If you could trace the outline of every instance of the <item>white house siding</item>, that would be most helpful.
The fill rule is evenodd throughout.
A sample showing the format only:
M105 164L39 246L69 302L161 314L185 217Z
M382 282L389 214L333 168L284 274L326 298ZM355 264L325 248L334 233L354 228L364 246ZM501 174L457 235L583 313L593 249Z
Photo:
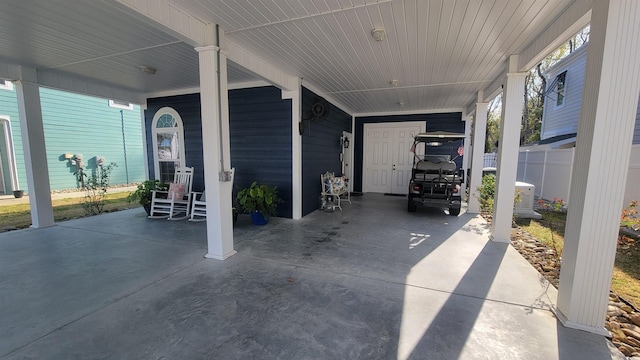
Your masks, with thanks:
M546 75L548 87L555 80L556 76L566 71L564 105L556 108L556 101L555 92L551 92L545 99L542 124L541 139L542 140L565 134L577 133L583 89L585 65L586 65L586 51L587 45L582 47L566 57L560 62L547 71Z

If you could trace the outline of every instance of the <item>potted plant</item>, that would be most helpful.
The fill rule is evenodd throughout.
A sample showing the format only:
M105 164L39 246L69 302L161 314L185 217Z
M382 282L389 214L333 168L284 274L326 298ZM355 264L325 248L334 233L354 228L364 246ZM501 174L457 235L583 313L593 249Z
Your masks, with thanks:
M255 225L263 225L267 223L269 217L277 215L277 204L283 201L277 196L277 187L264 184L258 185L255 180L250 187L239 190L237 197L237 206L239 211L245 212L250 214L252 221Z
M144 208L148 216L150 213L151 204L152 196L152 191L156 190L165 191L168 189L168 186L159 180L146 180L137 186L136 190L128 195L127 200L129 203L138 202Z

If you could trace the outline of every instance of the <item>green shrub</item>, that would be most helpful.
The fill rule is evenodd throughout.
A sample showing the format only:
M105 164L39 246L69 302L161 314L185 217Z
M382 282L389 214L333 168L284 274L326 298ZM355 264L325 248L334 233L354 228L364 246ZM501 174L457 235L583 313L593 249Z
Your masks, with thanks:
M476 195L477 199L479 200L481 212L484 214L489 214L493 212L494 202L495 189L496 177L494 174L488 174L483 176L481 186L477 188Z
M264 184L258 185L256 181L254 181L249 188L245 188L240 191L237 196L237 206L239 210L248 213L256 211L261 211L266 218L277 215L277 205L283 201L277 196L277 187Z
M76 174L81 179L82 189L85 193L82 204L82 206L88 216L101 214L103 212L105 203L105 197L109 186L110 176L113 169L117 164L112 162L108 165L99 165L95 173L91 175L87 175L83 168L80 168Z

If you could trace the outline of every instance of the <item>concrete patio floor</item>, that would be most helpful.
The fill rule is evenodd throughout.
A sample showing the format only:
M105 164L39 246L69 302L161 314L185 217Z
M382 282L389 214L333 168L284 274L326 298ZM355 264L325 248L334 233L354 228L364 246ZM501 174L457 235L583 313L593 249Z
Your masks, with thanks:
M550 310L557 293L510 245L489 242L486 223L480 218L465 214L455 218L433 209L419 209L417 213L407 213L405 198L365 195L343 205L344 210L328 213L317 211L301 220L274 219L265 227L252 226L247 216L241 216L234 234L238 254L224 261L203 259L206 249L203 223L146 219L141 208L60 223L52 228L19 230L0 234L0 359L15 359L439 359L625 359L604 337L560 326Z

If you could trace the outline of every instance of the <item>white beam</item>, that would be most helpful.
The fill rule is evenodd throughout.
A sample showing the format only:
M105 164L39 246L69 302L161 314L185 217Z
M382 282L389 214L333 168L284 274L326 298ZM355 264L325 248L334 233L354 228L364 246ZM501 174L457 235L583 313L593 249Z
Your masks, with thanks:
M252 88L269 86L273 86L273 84L263 80L257 80L255 81L244 82L236 83L229 83L228 85L228 90L245 89Z
M473 126L473 138L471 166L471 178L469 182L469 190L470 194L468 202L468 213L480 213L480 204L476 196L476 191L481 185L486 136L486 130L488 103L481 101L485 98L481 91L478 94L478 101L476 104L475 114Z
M636 0L600 0L593 3L590 39L586 62L584 86L571 184L557 306L556 312L565 326L607 335L603 326L607 310L608 296L615 257L620 213L623 203L638 98L640 91L640 43L637 38L640 33L640 3Z
M297 79L298 83L297 90L293 91L282 92L282 99L291 99L291 108L292 112L291 125L292 147L292 217L297 220L302 218L303 203L302 163L302 137L299 132L299 124L301 121L302 88L300 79Z
M190 87L186 88L172 90L153 92L144 94L143 98L145 99L176 96L190 94L195 94L200 92L200 87Z
M291 91L295 91L296 87L298 84L297 78L281 70L270 64L238 45L228 40L224 45L223 50L225 52L229 59L248 70L252 72L264 80L283 90Z
M303 79L302 82L302 86L306 87L307 89L324 98L331 103L346 113L350 115L354 115L352 111L347 107L339 101L329 94L316 86Z
M519 60L518 71L528 71L539 63L548 55L589 24L591 17L591 13L592 1L573 1L556 19L519 54Z
M492 241L510 243L510 238L514 203L515 185L517 174L521 120L524 101L524 81L527 73L509 72L506 77L502 101L503 106L499 140L497 172L495 190L494 213L492 223ZM509 62L509 71L517 71L517 55L511 55Z
M221 180L225 172L230 170L229 124L228 111L228 94L226 86L226 57L220 53L218 46L196 47L199 54L200 72L200 86L203 150L204 177L205 183L207 215L207 236L208 252L204 257L223 260L235 254L233 239L232 200L232 182Z
M40 228L55 225L54 221L50 190L48 166L40 98L39 87L37 83L21 80L15 82L16 86L20 123L26 170L32 223L31 227ZM29 76L21 76L21 78L35 78L35 70L31 70Z
M178 7L166 0L115 0L120 4L140 14L139 19L148 24L155 25L159 24L163 26L163 31L172 35L180 39L193 46L199 46L212 45L214 42L210 31L207 30L207 24L184 11Z
M141 14L140 19L151 25L196 47L218 44L212 35L213 31L207 30L215 25L200 20L166 0L116 0L121 4ZM290 91L295 90L296 83L294 75L288 74L258 57L234 42L226 40L221 47L222 51L228 59L249 70L264 80L281 89Z
M466 110L462 108L440 108L442 109L422 110L407 110L397 111L377 112L355 113L352 115L355 117L363 117L382 116L405 115L417 115L426 114L449 113L461 113L465 114Z
M36 70L32 79L24 79L42 86L85 95L89 95L108 99L124 101L138 104L144 102L146 98L129 90L124 89L105 84L98 83L94 80L85 79L64 74L57 70ZM0 63L0 78L12 80L20 80L22 75L20 66L11 64Z
M503 85L505 81L505 77L503 73L502 75L498 77L480 92L484 93L483 94L483 98L478 100L480 102L489 102L499 94L503 91ZM474 112L476 105L476 101L466 106L465 113L470 114ZM507 71L508 65L505 65L504 70L505 74Z

